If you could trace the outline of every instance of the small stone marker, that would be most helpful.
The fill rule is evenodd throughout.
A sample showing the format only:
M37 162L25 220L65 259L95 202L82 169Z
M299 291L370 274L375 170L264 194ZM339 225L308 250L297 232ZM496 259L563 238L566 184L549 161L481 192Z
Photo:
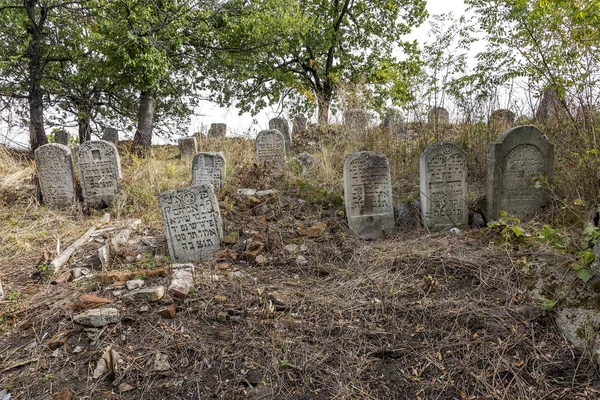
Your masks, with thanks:
M358 109L350 109L344 112L344 122L347 133L353 136L360 137L366 137L370 120L370 115L366 111Z
M103 140L86 141L77 148L77 163L82 192L85 204L91 207L101 207L110 205L119 193L119 188L118 181L121 177L120 157L114 144Z
M286 153L284 137L280 131L272 129L270 130L264 130L259 132L256 139L256 156L258 164L267 164L273 168L278 169L282 168L285 164Z
M212 123L207 136L210 138L226 138L227 126L225 123Z
M197 142L195 137L185 137L178 139L178 144L180 152L180 158L193 157L197 152Z
M385 133L389 135L404 139L407 137L407 130L400 110L393 108L389 108L386 112L383 122L381 126Z
M369 152L358 152L347 157L344 164L344 197L346 213L350 230L363 239L375 239L393 232L395 224L392 197L392 189L389 165L386 157L383 153Z
M420 183L421 213L427 227L432 231L440 231L455 227L462 228L468 226L467 187L467 154L459 147L454 144L445 142L438 142L427 148L420 156Z
M102 140L107 141L112 143L116 146L117 145L119 141L119 137L118 130L114 128L109 127L105 127L103 131L103 135Z
M488 221L499 218L500 212L504 211L519 218L523 221L528 221L545 209L549 199L549 191L542 187L536 188L536 178L550 179L553 173L554 151L554 146L539 129L533 126L519 126L508 130L499 137L498 142L490 144L488 148L488 166L486 194Z
M295 137L301 134L306 131L308 122L308 118L304 115L300 114L295 117L294 118L293 122L292 137Z
M292 138L290 134L289 124L286 118L281 117L277 117L269 120L269 130L278 130L283 136L285 141L286 149L289 150L292 144Z
M71 151L67 146L56 143L52 143L41 146L35 151L36 167L37 173L42 194L42 200L44 204L50 208L64 208L69 207L74 204L75 198L75 192L73 164Z
M178 189L160 193L159 198L170 256L173 262L188 262L207 261L219 250L223 237L223 231L219 205L212 186L203 184L198 186L188 188Z
M67 131L63 130L60 130L55 132L55 143L60 144L67 146L71 145L70 144L70 140L71 136Z
M449 122L449 112L443 107L432 107L428 113L428 123L431 124L448 124Z
M197 186L201 184L212 184L217 191L225 185L226 161L222 152L199 152L194 158L192 164L192 182L191 186Z

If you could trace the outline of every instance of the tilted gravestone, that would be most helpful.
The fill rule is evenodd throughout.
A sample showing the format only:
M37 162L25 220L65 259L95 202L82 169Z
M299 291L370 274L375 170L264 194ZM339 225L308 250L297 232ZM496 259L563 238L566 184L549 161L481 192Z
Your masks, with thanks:
M292 144L292 138L290 134L289 124L286 118L281 117L277 117L269 120L269 130L276 130L280 132L283 136L285 141L286 149L289 150Z
M420 156L420 185L421 213L426 226L432 231L440 231L455 227L462 228L468 226L467 187L467 154L459 147L454 144L445 142L438 142L427 148Z
M226 161L222 152L199 152L194 158L192 164L192 186L197 186L203 184L212 184L217 191L225 185Z
M178 139L178 145L180 152L180 158L193 157L197 152L197 142L195 137L184 137Z
M428 113L428 123L431 124L448 124L449 122L449 112L443 107L432 107Z
M67 146L71 145L70 144L70 140L71 136L67 131L63 130L60 130L55 133L55 143L60 144Z
M224 123L212 123L207 136L210 138L222 138L226 137L227 125Z
M350 109L344 112L344 123L346 130L346 132L350 135L358 137L366 137L368 130L370 119L370 115L366 111L358 109Z
M389 108L386 112L384 119L381 126L385 133L389 135L404 139L407 137L407 130L400 110L393 108Z
M343 171L345 208L349 226L351 231L364 239L376 239L393 232L395 224L392 197L392 189L389 165L386 156L381 153L363 151L352 154L346 158Z
M285 164L286 154L285 141L284 137L279 130L270 129L272 130L264 130L259 132L256 139L256 158L258 164L266 164L275 169L281 169Z
M115 199L119 192L119 186L118 181L121 177L120 157L114 144L103 140L86 141L77 148L77 164L79 177L85 204L91 207L101 207L110 205Z
M51 208L67 208L74 204L75 198L75 184L72 155L70 149L65 145L56 143L52 143L38 147L35 152L36 166L37 174L42 195L43 204Z
M103 129L103 135L102 140L110 142L114 144L115 145L117 145L119 141L119 137L118 130L114 128L108 127L107 127Z
M304 115L300 114L295 117L294 118L293 123L292 136L295 137L301 134L306 131L308 122L308 118Z
M219 250L223 237L223 229L219 206L212 185L202 185L187 188L172 190L160 193L159 198L167 242L172 262L188 262L207 261Z
M554 151L554 146L539 129L533 126L519 126L508 130L499 137L498 142L490 144L488 148L488 169L486 186L487 216L488 220L496 219L500 216L500 212L504 211L519 218L523 221L528 221L544 210L549 200L549 193L542 181L551 179L553 173Z

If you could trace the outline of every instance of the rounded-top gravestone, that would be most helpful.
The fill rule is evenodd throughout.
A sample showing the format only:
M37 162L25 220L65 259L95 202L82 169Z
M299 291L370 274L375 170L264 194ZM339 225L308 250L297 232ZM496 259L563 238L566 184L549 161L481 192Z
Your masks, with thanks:
M184 137L178 139L178 145L180 152L180 158L193 157L197 152L197 144L196 137Z
M121 170L119 154L114 144L103 140L93 140L87 141L80 145L77 150L77 164L82 192L85 204L91 207L102 207L111 205L120 191L118 181L121 177Z
M350 230L355 234L364 239L376 239L393 232L395 227L391 180L388 160L384 154L364 151L352 154L345 159L343 175L344 185L344 199L347 218Z
M421 213L426 226L432 231L440 231L455 227L462 228L468 226L467 187L467 155L461 148L454 144L446 142L438 142L427 148L420 156L420 193Z
M203 184L212 184L217 191L225 185L226 161L222 152L199 152L194 158L192 164L192 186L197 186Z
M75 201L75 184L72 155L71 151L67 146L56 143L39 146L35 151L36 169L41 191L43 204L49 207L58 209L70 207Z
M272 129L270 130L264 130L259 132L256 139L256 158L258 164L266 164L275 169L280 169L285 165L286 155L286 149L284 137L279 130Z
M292 144L292 138L290 134L289 124L286 118L281 117L277 117L269 120L269 130L276 130L280 132L283 136L285 141L286 149L289 150Z
M533 126L518 126L508 130L499 137L498 142L490 144L488 148L488 169L486 186L487 220L497 219L502 211L526 221L530 220L545 209L549 200L549 192L546 188L546 182L550 180L553 174L554 146L540 130Z
M432 107L428 113L428 123L436 125L443 124L449 124L449 112L443 107Z

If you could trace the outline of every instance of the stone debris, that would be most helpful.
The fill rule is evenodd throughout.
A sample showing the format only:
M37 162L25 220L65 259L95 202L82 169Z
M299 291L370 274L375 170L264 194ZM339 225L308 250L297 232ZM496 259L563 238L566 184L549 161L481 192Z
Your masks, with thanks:
M164 297L165 293L165 286L158 286L156 287L151 287L143 289L139 289L132 291L124 296L124 298L133 299L146 300L152 302L158 301Z
M111 240L111 244L114 251L118 253L122 248L122 246L128 244L129 238L131 234L131 230L129 229L125 229L123 230L118 232Z
M112 323L116 323L120 321L120 316L119 311L115 308L104 308L100 309L94 309L88 310L73 317L74 322L81 325L93 327L102 327Z
M147 364L148 369L152 372L163 372L167 371L171 369L171 364L170 366L168 355L162 353L157 350L154 355L149 360Z
M299 246L296 244L289 244L284 246L284 250L285 250L288 252L293 254L299 251Z
M134 290L142 288L145 284L145 281L141 279L135 279L133 280L128 280L126 283L126 285L127 289L131 291Z
M58 275L52 282L54 284L63 284L67 282L71 279L71 271L69 270L67 271L65 271Z
M112 303L113 301L110 299L102 297L92 294L84 294L79 297L79 304L81 308L86 309L95 308L103 305Z
M298 266L302 267L308 265L308 261L304 256L300 255L298 256L297 256L295 261Z
M120 356L115 350L108 346L100 359L97 364L95 369L93 373L93 378L97 379L107 374L114 374L122 360L120 360Z
M239 195L246 196L254 196L257 192L257 190L256 189L244 188L242 189L238 189L237 192Z
M120 392L127 392L135 389L135 387L129 384L125 383L120 383L118 387Z
M110 248L109 244L105 244L98 249L98 257L100 261L101 265L103 271L108 269L109 267L110 253Z
M83 351L83 347L79 346L77 346L72 350L73 354L77 354L82 352Z
M259 198L268 196L277 193L277 191L273 189L267 189L269 190L264 190L256 191L254 195L255 197Z
M193 285L194 279L193 275L194 271L194 264L174 264L172 267L173 270L172 275L172 280L169 287L169 293L175 298L179 300L184 300L188 294L191 287Z
M175 316L176 312L176 308L175 304L170 304L161 308L157 311L157 314L164 318L169 319L173 319Z

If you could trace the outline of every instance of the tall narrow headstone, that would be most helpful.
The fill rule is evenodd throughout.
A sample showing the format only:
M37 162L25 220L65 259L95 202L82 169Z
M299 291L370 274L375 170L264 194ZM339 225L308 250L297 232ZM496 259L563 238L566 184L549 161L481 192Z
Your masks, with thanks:
M542 180L550 180L553 173L554 146L540 130L533 126L519 126L508 130L499 137L498 142L490 144L488 148L488 169L486 186L487 216L488 220L496 219L500 216L500 212L504 211L519 218L523 221L528 221L544 210L549 200L549 193Z
M70 150L67 146L56 143L52 143L38 147L35 152L36 166L37 174L42 195L43 204L51 208L63 208L70 207L75 202L75 192L73 164L72 155Z
M294 117L293 123L292 136L296 137L306 131L308 122L308 118L304 115L303 114L299 114Z
M366 137L368 130L370 120L370 116L366 111L358 109L350 109L344 112L344 123L347 133L352 136L359 137Z
M290 134L289 124L286 118L281 117L277 117L269 120L269 129L274 130L278 130L283 136L285 141L286 149L289 150L292 144L292 138Z
M192 164L192 186L197 186L203 184L212 184L216 190L218 190L225 185L226 161L222 152L199 152L194 158Z
M119 193L119 186L118 181L121 177L121 173L120 158L115 145L109 142L101 140L86 141L77 148L77 164L82 192L85 204L91 207L101 207L110 205Z
M389 108L386 112L383 122L381 126L385 133L392 136L404 139L407 137L407 130L400 110L393 108Z
M105 127L103 130L103 135L102 140L107 141L112 143L116 146L117 145L119 141L119 137L118 130L114 128L110 127Z
M223 237L222 221L217 200L212 185L200 185L194 187L172 190L160 193L159 198L167 242L172 262L188 262L207 261L219 250Z
M63 130L60 130L55 132L55 143L60 144L67 146L71 145L70 144L70 140L71 136L70 135L67 131Z
M286 152L284 136L277 130L272 129L270 130L264 130L259 132L256 139L256 158L258 164L266 164L275 169L281 169L285 164Z
M393 232L395 224L392 197L392 187L388 160L384 154L373 152L358 152L347 157L344 164L343 178L344 182L344 197L346 213L350 230L363 239L376 239Z
M224 123L212 123L207 136L210 138L222 138L226 137L227 125Z
M467 187L467 154L459 147L454 144L445 142L438 142L427 148L420 156L420 193L421 213L426 226L432 231L440 231L455 227L462 228L468 226Z
M193 157L197 152L197 142L195 137L185 137L178 139L178 144L180 152L180 158Z
M443 107L432 107L428 113L428 123L431 124L448 124L449 122L449 112Z

